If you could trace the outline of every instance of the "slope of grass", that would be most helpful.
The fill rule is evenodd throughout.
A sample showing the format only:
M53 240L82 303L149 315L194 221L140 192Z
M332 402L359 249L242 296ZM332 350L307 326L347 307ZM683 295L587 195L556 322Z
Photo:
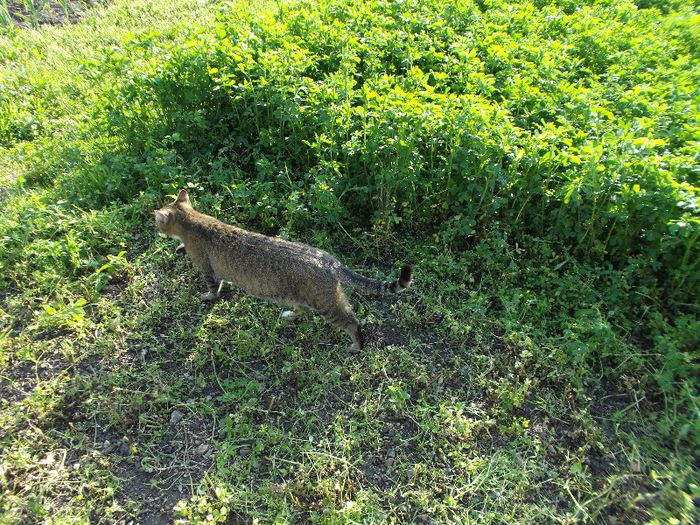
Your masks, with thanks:
M299 1L256 4L173 0L165 2L123 1L92 9L77 25L6 31L0 43L0 523L160 523L568 523L691 523L698 518L698 244L698 14L684 2L402 2ZM358 354L348 354L344 336L310 314L290 324L279 319L279 308L231 290L213 307L199 303L200 278L186 259L175 255L173 241L157 237L150 212L187 186L199 209L248 228L315 244L369 275L389 279L402 261L414 264L415 286L398 298L351 297L368 333L368 346Z

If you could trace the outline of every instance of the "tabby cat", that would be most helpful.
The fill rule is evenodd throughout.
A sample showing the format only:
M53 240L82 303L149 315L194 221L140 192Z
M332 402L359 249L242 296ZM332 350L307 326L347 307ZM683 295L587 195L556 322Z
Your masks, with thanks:
M224 281L231 282L253 296L271 300L294 308L306 307L316 311L331 323L345 330L352 338L353 349L361 349L363 344L361 328L342 289L343 284L364 293L399 293L412 284L412 271L410 266L402 266L398 281L385 282L361 276L341 264L336 258L324 251L304 244L266 236L226 224L212 217L194 210L186 190L181 190L173 203L155 211L156 225L161 232L180 241L177 251L185 251L202 273L208 289L200 298L205 301L213 301L219 297L221 286ZM297 316L295 311L286 311L281 315L287 319Z

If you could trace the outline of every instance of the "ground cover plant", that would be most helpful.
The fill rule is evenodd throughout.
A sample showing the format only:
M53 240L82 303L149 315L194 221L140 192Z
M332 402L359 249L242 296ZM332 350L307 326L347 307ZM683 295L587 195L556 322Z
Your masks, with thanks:
M0 20L0 522L15 523L692 523L698 519L698 415L699 281L698 138L700 18L693 2L614 1L407 1L296 0L257 3L169 0L162 2L122 1L92 7L74 24L52 26ZM364 351L348 354L344 334L309 314L291 324L278 318L281 309L227 289L225 300L208 307L197 299L202 287L197 271L155 232L152 210L170 200L179 188L187 188L199 209L246 228L315 244L372 277L392 278L397 261L414 265L415 285L398 299L352 298L369 339Z

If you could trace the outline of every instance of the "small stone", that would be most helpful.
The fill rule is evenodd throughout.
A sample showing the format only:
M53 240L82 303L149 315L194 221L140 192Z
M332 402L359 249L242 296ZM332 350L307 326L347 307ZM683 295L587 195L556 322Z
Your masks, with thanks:
M239 456L243 457L247 457L251 454L251 450L249 447L245 446L238 450L238 452Z
M394 449L390 449L387 453L387 456L390 458L396 457L395 456L396 453Z
M131 450L129 446L126 442L122 442L120 446L119 447L119 454L123 456L129 456L131 452Z
M196 453L200 455L204 455L209 449L209 445L206 443L201 443L195 450Z
M180 422L183 418L183 413L178 410L174 410L171 415L170 419L170 423L171 425L175 425Z
M102 448L104 452L108 452L112 450L112 448L113 448L111 443L109 440L105 440L102 445Z

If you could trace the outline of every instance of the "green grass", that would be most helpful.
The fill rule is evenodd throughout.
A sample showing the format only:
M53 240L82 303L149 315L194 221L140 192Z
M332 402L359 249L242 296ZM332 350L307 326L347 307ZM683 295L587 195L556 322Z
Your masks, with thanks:
M698 349L700 345L698 258L698 14L689 2L352 2L348 0L241 3L171 0L165 2L123 1L92 9L75 25L21 29L6 24L0 42L0 522L5 523L488 523L692 523L698 519ZM225 299L209 307L197 300L203 284L188 260L174 254L175 242L157 236L151 214L181 187L188 188L198 208L235 224L320 246L366 274L389 279L402 262L415 266L415 285L399 298L351 297L366 327L368 347L350 355L345 336L309 314L290 324L279 319L280 308L228 289Z

